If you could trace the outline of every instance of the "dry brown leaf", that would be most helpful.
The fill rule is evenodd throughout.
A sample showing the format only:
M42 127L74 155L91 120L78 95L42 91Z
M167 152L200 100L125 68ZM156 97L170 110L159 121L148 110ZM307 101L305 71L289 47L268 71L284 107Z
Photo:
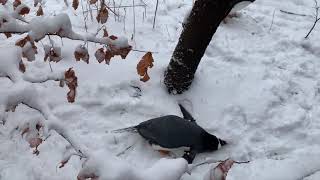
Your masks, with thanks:
M59 47L53 47L48 45L44 45L44 49L45 53L44 61L46 61L49 57L49 61L52 62L58 62L62 59L61 54L61 48Z
M21 4L21 1L20 0L16 0L13 2L13 6L14 10Z
M148 73L144 73L146 74L141 78L139 79L143 82L148 82L146 81L150 80L150 75L149 77Z
M34 42L35 41L32 41L29 35L17 41L15 45L20 47L23 48L23 52L22 53L23 57L27 58L29 61L33 61L34 59L34 55L38 53L37 50L37 48ZM24 48L27 43L31 43L29 44L32 46Z
M36 148L41 144L43 140L41 138L35 137L37 138L32 138L28 140L29 144L31 148Z
M137 73L141 76L143 77L140 80L144 82L148 81L150 78L148 74L148 68L152 68L153 66L154 58L153 60L152 54L151 52L147 52L142 58L137 65Z
M7 32L5 33L4 33L7 38L13 37L12 36L12 34Z
M101 9L100 9L96 18L99 23L103 24L107 22L109 15L106 5L103 5Z
M78 85L77 81L77 77L75 76L75 72L70 68L68 68L70 69L65 72L65 81L70 91L68 92L67 96L68 102L73 103L75 100L76 93L76 89Z
M42 6L39 6L39 8L36 13L37 16L43 16L44 14Z
M19 69L23 74L26 70L26 68L22 60L19 62Z
M89 54L87 48L81 45L79 45L76 49L74 53L74 54L76 61L78 61L82 60L88 64L89 64Z
M104 61L105 59L105 55L104 50L105 49L101 48L99 49L95 52L95 56L98 62L100 63Z
M236 162L230 159L226 159L228 160L223 161L217 165L214 169L210 169L208 173L205 175L205 179L208 180L226 180L227 175L229 170L230 170L234 163L236 163Z
M73 0L72 7L76 10L78 8L79 4L79 0Z
M112 34L109 38L112 40L114 40L118 39L118 37L113 35Z
M122 48L118 50L117 55L120 55L122 59L126 59L127 56L132 49L132 47L130 46L126 48ZM152 58L152 55L151 56Z
M20 10L21 11L17 13L23 16L24 15L29 14L30 10L30 8L26 6L24 7Z
M103 28L104 33L103 37L108 37L109 36L107 31L105 27L104 30Z
M25 46L25 44L29 41L31 41L31 39L29 35L24 38L19 40L15 43L16 46L20 46L21 48Z
M28 126L26 129L25 127L22 131L21 136L22 136L30 131L30 128Z
M106 50L105 55L105 60L106 64L108 64L109 66L112 57L114 57L114 55L112 51L108 50Z
M99 176L98 176L93 173L89 173L85 174L81 174L80 176L80 173L77 177L77 180L85 180L89 179L94 180L98 180L99 178Z
M90 4L94 4L98 1L96 0L90 0L89 2Z
M0 2L3 6L4 5L7 3L7 0L0 0Z

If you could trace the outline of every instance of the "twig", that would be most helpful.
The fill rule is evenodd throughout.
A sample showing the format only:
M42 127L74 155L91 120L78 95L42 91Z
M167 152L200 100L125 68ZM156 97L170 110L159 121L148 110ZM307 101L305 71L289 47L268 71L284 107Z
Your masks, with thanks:
M307 39L316 26L319 20L320 20L319 14L319 10L320 6L319 8L317 0L313 0L315 1L315 12L316 10L315 14L315 18L314 16L315 20L313 26L311 28L308 33L305 37L305 39Z
M272 20L272 22L269 29L269 32L271 32L272 27L274 23L274 19L276 11L276 9L274 9Z
M217 160L219 161L212 159L207 160L205 161L191 166L189 170L191 171L193 169L197 167L201 166L205 164L209 164L220 163L225 161L227 160ZM250 163L250 161L234 161L235 164L243 164Z
M306 17L304 16L309 16L305 14L300 14L296 13L283 10L280 10L280 12L292 15L301 16Z
M156 17L157 13L159 0L157 0L156 5L156 7L154 15L153 26L153 30L155 27Z
M129 149L134 148L132 147L136 144L134 144L127 147L127 148L117 154L116 156L118 156L118 157L124 154L125 154L125 151L126 153Z
M132 51L139 52L144 52L142 53L150 52L154 54L156 54L160 52L152 51L148 51L142 50L132 49Z
M52 39L51 40L50 35L48 35L49 41L51 45L51 48L54 49L54 43ZM52 65L51 67L51 63L49 60L49 65L51 72L53 72ZM42 45L43 45L43 44L42 43Z
M69 4L67 0L64 0L65 5L68 7L69 7Z
M145 5L141 4L136 5L136 3L133 7L133 5L127 5L113 6L108 6L108 8L119 8L117 9L122 8L127 8L142 7L147 7ZM96 8L95 9L91 9L91 10L96 11L100 9ZM84 13L88 13L90 11L87 10L85 11L84 12ZM118 18L119 17L121 16L117 14Z
M135 15L136 17L135 12L135 0L133 0L133 21L134 25L133 34L132 38L133 36L132 40L135 36L136 26Z
M87 20L86 22L87 18L85 15L84 11L83 0L81 0L81 4L83 17L85 30L88 34Z
M316 169L318 170L312 171L311 173L307 173L309 174L302 176L304 177L298 178L301 180L307 179L306 178L311 176L317 173L318 172L320 172L320 169Z

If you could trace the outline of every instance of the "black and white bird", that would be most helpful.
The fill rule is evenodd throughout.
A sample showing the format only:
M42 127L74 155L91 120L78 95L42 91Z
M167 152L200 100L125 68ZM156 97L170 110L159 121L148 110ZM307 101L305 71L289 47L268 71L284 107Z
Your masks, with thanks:
M153 146L157 150L161 150L170 151L173 149L184 148L185 152L183 156L188 162L188 163L192 163L193 160L198 153L208 152L218 150L222 146L227 144L225 140L220 139L204 130L204 129L197 124L195 120L187 110L183 106L179 104L179 106L183 115L183 118L175 115L169 115L156 118L145 121L135 126L130 127L113 131L114 132L137 132Z

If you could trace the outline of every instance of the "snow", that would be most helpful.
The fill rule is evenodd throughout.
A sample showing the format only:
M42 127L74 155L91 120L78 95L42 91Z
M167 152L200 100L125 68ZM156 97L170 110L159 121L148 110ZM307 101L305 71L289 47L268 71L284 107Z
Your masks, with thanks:
M71 140L92 157L87 162L87 167L93 167L101 177L109 180L116 177L117 172L148 179L175 179L183 173L182 180L202 179L209 170L215 167L217 163L200 166L191 171L191 175L186 174L185 163L182 159L166 158L157 152L138 135L129 133L119 134L110 133L112 130L127 127L158 116L172 114L181 116L177 102L184 100L191 102L193 115L199 124L211 133L230 143L216 152L200 154L195 158L195 164L210 159L223 160L230 158L239 161L251 161L246 164L234 164L228 173L227 180L301 180L319 180L320 165L318 160L320 149L320 102L319 94L320 64L320 26L317 26L308 39L303 39L313 24L314 0L259 0L239 12L237 17L231 18L219 28L208 48L198 70L192 86L185 94L176 96L168 95L163 84L163 73L168 64L182 28L183 21L192 4L191 0L172 0L160 1L155 29L152 29L155 1L145 0L148 5L146 12L147 16L143 18L144 7L136 7L136 27L133 41L133 25L132 8L120 9L121 17L115 21L111 14L107 26L109 34L128 37L118 39L120 45L126 45L127 40L134 49L158 52L153 54L155 61L154 66L149 73L151 80L146 83L140 82L135 68L143 53L132 51L125 61L115 57L109 67L94 60L94 53L101 45L88 42L88 51L91 57L90 64L75 61L73 55L74 50L82 41L63 40L63 47L59 38L51 37L55 42L54 46L61 46L62 61L51 64L53 71L58 73L49 77L61 77L60 71L73 67L77 75L79 84L75 104L68 103L65 96L67 89L58 87L57 82L27 84L16 86L5 78L0 78L0 101L4 101L4 94L11 92L27 92L30 101L38 100L42 103L46 103L48 123L52 128L72 136ZM63 169L56 168L64 157L68 143L55 132L39 146L40 156L33 155L28 143L16 129L29 120L44 120L42 114L24 105L19 105L15 112L2 113L7 108L0 102L0 116L6 116L7 124L0 126L0 180L33 180L37 179L60 180L76 179L84 161L73 155ZM39 54L35 55L36 61L26 63L27 71L24 76L17 69L21 52L12 46L20 36L7 39L0 34L0 76L5 76L12 72L19 81L29 79L47 79L50 73L48 62L43 62L44 52L41 43L37 43ZM68 14L74 32L85 34L83 19L81 11L74 11L66 7L63 0L49 1L42 1L46 19L50 19L49 15L57 15L51 21L65 22ZM98 28L96 23L89 20L87 37L92 37ZM30 15L23 18L36 23L42 20L34 16L36 9L31 8ZM281 13L279 9L308 15L304 17ZM8 28L15 28L16 20L10 20ZM41 29L34 29L35 35L43 36ZM32 7L33 1L25 0L24 3ZM0 17L7 17L6 13L0 9ZM131 5L132 1L125 1L121 4ZM42 43L51 44L46 37ZM134 146L121 154L130 145ZM139 87L141 91L131 86Z
M3 47L5 48L0 48L1 60L0 73L0 77L10 76L9 77L14 80L12 81L17 81L21 79L22 74L19 70L19 62L21 61L22 53L21 49L20 49L16 47Z

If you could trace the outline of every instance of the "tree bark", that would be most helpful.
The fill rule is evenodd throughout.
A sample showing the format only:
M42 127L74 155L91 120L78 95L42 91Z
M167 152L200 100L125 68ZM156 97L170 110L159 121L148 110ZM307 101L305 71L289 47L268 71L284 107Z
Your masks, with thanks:
M169 92L175 94L181 94L190 87L194 78L194 75L208 45L221 22L229 13L235 4L244 0L197 0L194 5L184 25L184 28L177 45L174 51L170 62L165 73L165 78L164 82Z

